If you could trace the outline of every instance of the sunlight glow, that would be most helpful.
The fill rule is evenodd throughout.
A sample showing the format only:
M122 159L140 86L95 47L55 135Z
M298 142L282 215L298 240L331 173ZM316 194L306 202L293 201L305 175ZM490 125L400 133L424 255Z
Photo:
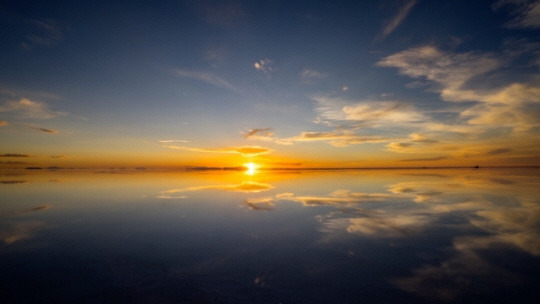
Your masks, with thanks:
M243 166L247 168L246 169L245 174L248 175L254 175L257 171L258 165L255 163L251 162L243 164L245 165Z

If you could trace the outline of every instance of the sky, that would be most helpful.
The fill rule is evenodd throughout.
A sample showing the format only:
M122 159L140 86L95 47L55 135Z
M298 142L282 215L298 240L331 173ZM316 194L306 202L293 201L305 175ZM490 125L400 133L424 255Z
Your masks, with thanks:
M154 167L211 166L240 166L250 162L265 167L319 167L520 166L540 165L540 1L521 0L467 1L404 0L398 1L0 1L0 167L50 166L73 167L145 166Z

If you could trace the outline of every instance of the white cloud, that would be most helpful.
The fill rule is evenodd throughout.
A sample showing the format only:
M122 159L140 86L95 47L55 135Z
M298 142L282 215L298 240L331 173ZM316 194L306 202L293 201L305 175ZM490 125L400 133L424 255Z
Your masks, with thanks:
M464 85L475 76L478 76L501 67L504 63L490 54L465 53L461 54L444 52L432 46L425 46L407 50L388 56L377 63L377 65L385 67L394 67L399 69L400 73L415 78L424 78L440 85L439 90L442 98L447 101L473 101L478 100L478 95L476 91L464 89Z
M273 66L273 62L270 59L266 58L264 59L262 59L254 63L253 65L255 69L264 73L269 73L273 71L274 70Z
M485 88L474 84L474 79L495 71L508 65L510 58L504 59L498 58L493 54L471 53L460 53L444 52L432 46L426 46L407 50L389 56L376 63L380 66L399 68L400 73L415 78L424 78L436 84L435 91L439 92L440 96L444 101L455 102L477 102L461 112L461 117L467 125L481 125L493 127L497 127L501 125L513 127L517 131L527 130L534 126L540 125L540 118L537 114L540 110L540 86L533 78L533 83L512 83L499 87Z
M422 113L406 103L394 101L377 101L371 100L353 101L336 98L324 97L313 98L320 104L316 109L321 118L333 121L352 121L360 123L380 124L385 122L400 123L411 123L423 121L425 118Z

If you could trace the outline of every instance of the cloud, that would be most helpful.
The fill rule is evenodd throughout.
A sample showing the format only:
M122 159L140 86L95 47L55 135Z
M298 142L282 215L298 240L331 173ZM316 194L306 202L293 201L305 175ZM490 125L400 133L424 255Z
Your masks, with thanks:
M349 223L346 229L348 233L380 237L401 237L410 235L412 233L417 231L428 222L428 217L425 215L394 214L393 216L387 216L383 215L377 216L370 215L368 216L349 219Z
M33 101L26 98L22 98L18 101L9 101L0 106L0 112L13 112L17 113L23 117L27 118L36 119L48 119L56 117L60 115L66 115L66 113L54 111L50 109L48 105L42 102Z
M540 28L540 1L536 0L503 0L496 2L492 7L497 10L506 5L513 5L514 9L510 12L516 17L506 24L507 27L514 28Z
M265 211L269 211L273 210L275 206L274 199L273 197L264 197L262 198L251 199L247 199L244 201L244 205L246 205L250 210Z
M403 103L395 102L388 102L364 102L346 106L342 108L346 120L363 121L382 121L405 122L412 122L419 121L423 119L422 115Z
M220 77L209 72L201 71L194 71L182 69L177 69L173 71L178 75L182 77L193 79L205 82L214 86L224 89L230 90L236 92L238 91L232 84Z
M353 144L384 142L388 140L377 136L366 136L358 135L346 130L342 131L317 132L311 131L301 132L301 135L285 138L277 138L271 128L265 128L261 129L252 129L243 136L247 139L271 142L283 145L291 145L296 142L327 142L336 147L343 147Z
M23 184L28 182L25 180L0 180L0 184L12 185L19 184ZM1 161L0 163L2 163Z
M265 154L272 152L272 150L264 147L256 146L247 146L233 147L211 148L186 147L171 145L165 145L163 146L172 149L182 150L194 152L213 153L238 154L240 154L245 157L252 157Z
M512 58L504 58L498 57L494 54L472 53L460 53L444 52L432 46L424 46L403 51L384 58L377 63L380 66L398 68L400 73L414 78L424 78L435 84L434 89L444 101L453 102L475 102L471 105L464 105L459 117L465 126L478 126L493 127L508 126L519 132L528 130L533 127L540 125L540 86L533 77L531 83L519 83L513 82L497 87L488 87L478 84L479 76L485 76L489 73L495 73L510 64Z
M249 130L245 135L244 133L244 138L252 140L256 140L260 141L271 142L282 145L291 145L292 143L290 140L286 139L277 138L271 128L255 128L257 129L253 129Z
M23 48L30 50L35 47L40 46L48 47L53 45L63 39L63 33L64 29L54 20L50 19L44 20L33 20L31 19L26 22L32 26L32 32L25 36L25 40L22 44Z
M400 7L396 15L391 19L387 22L382 32L382 35L383 39L387 37L389 35L403 22L410 12L413 7L417 4L417 0L409 0Z
M0 126L4 126L8 125L8 122L6 121L2 121L4 120L0 121Z
M30 208L25 210L25 212L26 212L40 211L49 209L53 206L49 204L46 205L42 205Z
M412 143L404 142L392 142L388 144L387 143L386 148L390 151L400 153L415 153L417 152L409 148L411 148L413 144Z
M383 138L376 136L364 136L355 134L349 131L332 131L328 132L303 132L298 136L293 137L285 139L285 140L297 142L310 142L321 141L328 142L332 145L338 147L345 147L352 144L375 143L388 141L388 139Z
M57 134L58 132L58 131L51 129L36 127L32 127L33 129L46 133Z
M286 200L298 202L305 206L339 205L344 206L364 202L378 201L387 199L393 197L391 194L377 193L372 193L352 192L348 190L336 190L326 197L322 196L297 196L292 193L282 193L275 196L276 200Z
M495 155L507 153L511 152L514 150L507 148L500 148L492 150L491 150L487 152L486 151L486 155Z
M320 96L313 99L319 103L316 111L322 119L333 121L353 121L357 123L370 124L375 125L390 122L394 124L399 123L411 123L423 121L425 118L423 114L407 103L395 101L383 101L369 100L355 101Z
M0 241L3 241L5 245L10 245L16 242L23 240L32 238L38 231L46 227L45 223L38 221L16 222L8 222L4 221L0 226Z
M481 75L494 70L502 66L503 62L490 54L465 53L461 54L444 52L432 46L425 46L414 48L391 55L377 62L377 65L385 67L394 67L399 69L400 73L415 78L424 78L434 82L442 86L439 90L443 99L447 101L473 101L478 100L478 96L475 91L464 89L464 85L475 76Z
M536 241L540 236L536 227L540 219L540 209L534 201L537 190L534 184L517 186L511 192L499 184L494 186L485 183L489 180L462 180L458 184L450 183L432 183L432 187L438 187L445 195L439 202L435 201L430 202L435 212L445 213L460 212L468 212L466 227L472 226L484 232L454 237L452 241L452 246L447 259L433 264L429 262L413 270L411 276L394 279L390 280L401 289L419 294L429 298L451 302L471 288L477 278L491 277L493 281L501 282L508 287L512 287L519 280L516 274L486 258L483 253L504 248L514 251L520 250L533 256L540 256L540 246ZM500 204L508 199L512 200L512 205ZM464 183L468 187L460 187ZM410 184L405 187L410 189Z
M200 191L215 190L227 191L234 192L257 193L269 190L273 188L273 186L269 184L250 181L246 181L239 184L221 185L213 185L197 186L179 189L173 189L161 192L158 198L168 199L179 198L187 198L183 195L178 196L177 194L180 193L182 194L188 192Z
M187 143L190 141L186 140L160 140L157 142L164 143Z
M415 133L413 133L409 135L411 139L412 142L425 143L435 143L439 141L426 137L428 136L426 136L421 134Z
M254 68L258 71L260 71L264 73L269 73L273 71L274 70L273 66L273 62L270 59L266 58L258 61L253 64Z
M417 133L410 133L408 140L403 140L399 142L392 142L386 145L386 148L390 151L401 153L420 153L419 149L423 148L427 145L430 145L432 151L433 149L432 145L439 142L439 141L431 138L425 135ZM435 158L427 158L423 160L433 160L437 160L447 158L445 157L439 157ZM402 160L405 161L419 161L423 159L412 159L413 160Z
M18 157L16 158L23 157L29 157L31 156L26 154L10 153L6 153L8 154L4 154L0 155L0 157Z
M327 76L326 74L315 70L308 69L304 69L300 74L300 78L303 82L308 84L316 81L319 80L326 78Z
M419 162L432 161L436 161L443 160L449 158L446 156L437 156L439 157L425 158L408 159L400 160L403 162Z

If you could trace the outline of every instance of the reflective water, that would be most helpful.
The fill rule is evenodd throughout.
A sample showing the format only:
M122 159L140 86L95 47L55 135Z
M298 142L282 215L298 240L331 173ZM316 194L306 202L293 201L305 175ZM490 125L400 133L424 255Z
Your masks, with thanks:
M306 172L259 172L250 176L240 172L133 173L87 172L3 172L0 178L0 303L391 303L538 303L540 294L540 169L428 170L382 170Z

